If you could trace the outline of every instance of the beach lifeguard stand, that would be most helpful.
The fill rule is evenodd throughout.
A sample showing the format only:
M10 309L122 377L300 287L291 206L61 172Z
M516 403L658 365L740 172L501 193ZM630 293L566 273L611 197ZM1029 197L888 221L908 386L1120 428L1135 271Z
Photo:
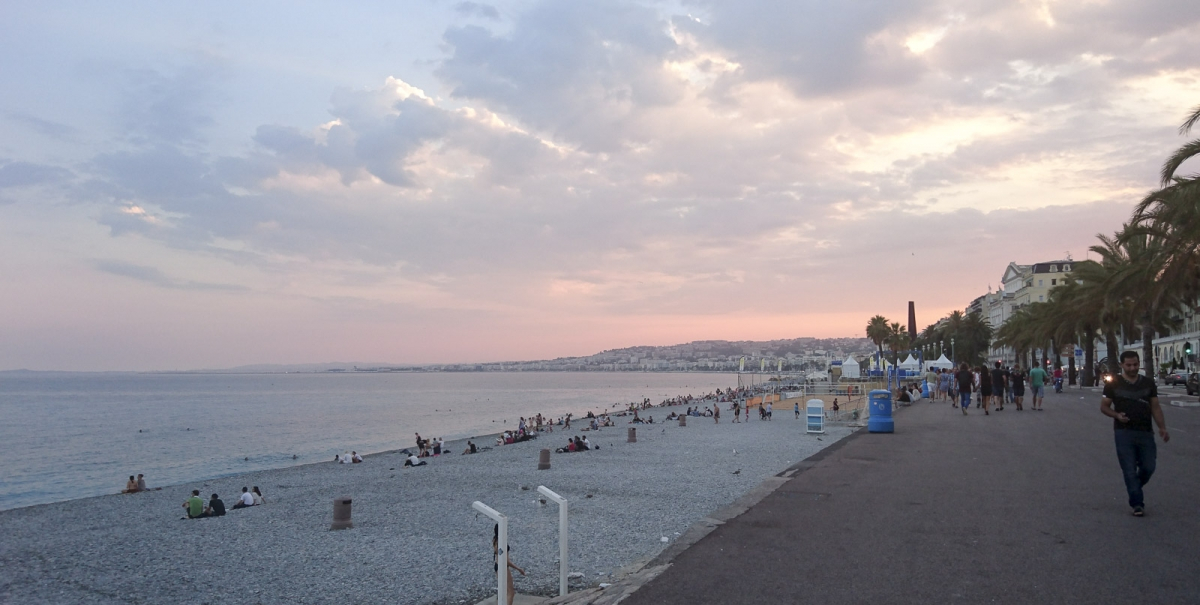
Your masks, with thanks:
M824 433L824 401L820 399L809 399L806 404L807 433Z

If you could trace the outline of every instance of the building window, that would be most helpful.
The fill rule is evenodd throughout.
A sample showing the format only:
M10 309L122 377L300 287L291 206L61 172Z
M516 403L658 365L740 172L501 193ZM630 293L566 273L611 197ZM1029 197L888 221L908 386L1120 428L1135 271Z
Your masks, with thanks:
M1025 283L1027 287L1032 287L1033 283L1032 279Z
M1038 282L1038 287L1042 287L1044 284L1044 280L1039 279Z
M1038 298L1039 302L1045 301L1044 300L1044 296L1040 295L1039 296Z
M1051 284L1052 286L1056 285L1056 279L1052 279L1051 282Z
M1063 265L1063 270L1064 272L1068 272L1071 271L1071 266L1069 265Z
M1057 272L1058 270L1058 266L1056 265L1050 265L1050 272Z

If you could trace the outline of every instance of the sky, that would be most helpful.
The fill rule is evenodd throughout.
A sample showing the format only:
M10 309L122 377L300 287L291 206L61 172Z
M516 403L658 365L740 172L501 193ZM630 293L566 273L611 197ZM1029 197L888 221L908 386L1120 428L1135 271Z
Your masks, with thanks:
M1190 0L1032 1L625 1L578 0L327 2L7 2L0 27L0 370L166 370L337 361L448 363L554 358L635 345L668 345L696 340L858 336L875 313L903 322L911 299L921 328L996 286L1007 264L1085 257L1097 234L1117 231L1135 203L1155 187L1160 163L1186 140L1177 128L1200 100L1200 15Z

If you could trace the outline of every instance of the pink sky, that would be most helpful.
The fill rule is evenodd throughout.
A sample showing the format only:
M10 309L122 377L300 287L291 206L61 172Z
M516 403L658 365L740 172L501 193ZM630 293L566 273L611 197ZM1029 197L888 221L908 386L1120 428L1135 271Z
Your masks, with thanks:
M1200 14L1169 2L1114 1L1105 3L1023 2L983 6L966 2L847 3L698 2L689 4L560 2L310 8L281 19L272 5L81 7L67 16L37 4L16 4L0 30L0 63L11 83L0 96L0 369L159 370L334 361L417 363L514 360L590 354L609 348L720 339L859 336L874 313L902 322L913 299L921 328L995 286L1007 264L1085 257L1097 233L1118 230L1136 201L1155 185L1158 165L1183 140L1175 128L1200 100ZM279 21L269 32L249 24Z

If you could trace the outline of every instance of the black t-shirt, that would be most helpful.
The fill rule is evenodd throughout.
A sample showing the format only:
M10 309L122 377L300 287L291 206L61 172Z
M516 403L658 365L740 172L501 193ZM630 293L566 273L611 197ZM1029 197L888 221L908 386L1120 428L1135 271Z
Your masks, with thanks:
M981 390L986 390L990 391L992 386L990 377L989 373L986 369L982 369L980 373L980 386Z
M1025 385L1025 375L1022 371L1016 370L1018 371L1014 371L1010 374L1012 381L1012 388L1023 388Z
M211 511L212 516L224 516L226 512L225 506L222 500L218 499L210 499L209 504Z
M1153 431L1150 399L1158 397L1157 388L1154 380L1140 374L1135 382L1131 383L1126 380L1123 375L1117 375L1112 382L1106 384L1103 391L1103 397L1113 400L1115 411L1126 415L1129 420L1126 424L1114 418L1114 429L1122 429L1149 432Z
M1007 373L1004 369L997 368L992 370L992 380L993 388L998 390L1004 388L1006 379Z
M972 371L967 370L957 372L956 376L959 392L970 392L973 388L974 377Z

